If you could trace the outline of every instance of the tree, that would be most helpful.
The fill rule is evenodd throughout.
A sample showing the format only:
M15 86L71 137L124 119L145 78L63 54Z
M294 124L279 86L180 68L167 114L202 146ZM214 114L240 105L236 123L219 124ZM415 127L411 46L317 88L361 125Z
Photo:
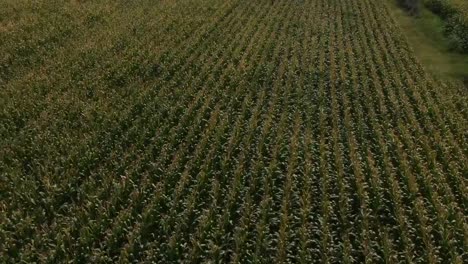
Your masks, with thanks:
M414 16L418 16L420 13L420 8L421 10L420 4L420 0L398 0L400 5L411 15Z

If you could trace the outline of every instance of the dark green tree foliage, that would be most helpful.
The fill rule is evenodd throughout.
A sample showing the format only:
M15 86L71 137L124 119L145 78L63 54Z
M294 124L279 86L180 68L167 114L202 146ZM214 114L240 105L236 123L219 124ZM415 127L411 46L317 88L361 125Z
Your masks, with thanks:
M420 0L398 0L399 5L407 11L410 15L415 16L419 15L420 13L421 8L420 4Z
M467 20L460 15L455 15L448 19L444 29L446 34L449 38L452 47L455 49L464 53L468 53L468 23L464 22Z
M433 12L441 17L445 22L444 29L445 33L449 40L453 49L457 50L464 53L468 53L468 6L461 1L433 0L425 0L424 2L425 6Z

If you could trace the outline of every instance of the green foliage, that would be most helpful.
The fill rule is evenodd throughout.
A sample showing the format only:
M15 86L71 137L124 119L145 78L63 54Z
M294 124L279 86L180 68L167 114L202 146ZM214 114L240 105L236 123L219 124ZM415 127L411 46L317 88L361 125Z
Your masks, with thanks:
M461 0L425 0L425 4L430 10L439 15L444 19L446 23L445 28L445 32L449 39L453 48L464 52L468 52L468 2Z
M459 89L427 74L415 58L386 4L378 1L343 0L279 1L263 0L119 1L47 1L7 0L0 3L0 175L0 262L13 263L230 263L378 263L383 262L462 263L466 238L465 193L467 97Z
M421 6L420 5L420 0L398 0L399 5L405 9L410 15L415 16L419 15Z
M418 59L427 71L447 81L463 82L467 75L468 71L468 55L455 50L444 33L445 23L440 17L423 6L420 16L416 18L407 15L397 6L390 1L389 6L390 10L393 14L403 34L408 41Z

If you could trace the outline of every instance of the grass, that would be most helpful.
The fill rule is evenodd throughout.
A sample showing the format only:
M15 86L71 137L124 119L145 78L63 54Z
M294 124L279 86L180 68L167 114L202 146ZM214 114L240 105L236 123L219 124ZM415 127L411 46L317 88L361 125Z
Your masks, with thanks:
M442 19L426 8L422 6L422 11L418 17L411 17L398 7L396 3L392 0L390 5L390 9L395 17L403 33L412 47L417 57L427 70L441 77L451 79L462 80L468 76L468 55L457 52L452 50L449 40L444 35L444 23Z

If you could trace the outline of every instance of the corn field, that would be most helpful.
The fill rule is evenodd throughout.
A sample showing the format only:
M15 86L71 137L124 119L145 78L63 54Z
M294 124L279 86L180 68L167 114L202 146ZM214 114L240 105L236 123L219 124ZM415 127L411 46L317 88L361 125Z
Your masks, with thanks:
M454 81L441 80L427 73L414 55L385 0L167 0L153 1L67 0L53 1L3 0L0 5L0 263L466 263L468 245L467 183L468 167L468 98L466 88Z

